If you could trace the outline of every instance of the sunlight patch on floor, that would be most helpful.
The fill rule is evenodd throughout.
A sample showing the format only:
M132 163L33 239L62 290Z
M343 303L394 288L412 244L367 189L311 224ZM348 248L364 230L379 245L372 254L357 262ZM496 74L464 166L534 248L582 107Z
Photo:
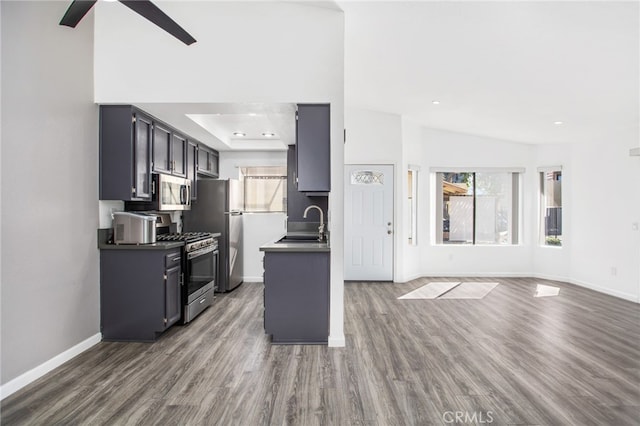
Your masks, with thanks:
M539 284L537 284L536 289L534 296L534 297L538 298L539 297L543 297L558 296L559 294L560 288L556 287Z
M482 299L494 289L500 283L494 282L431 282L402 296L397 299Z

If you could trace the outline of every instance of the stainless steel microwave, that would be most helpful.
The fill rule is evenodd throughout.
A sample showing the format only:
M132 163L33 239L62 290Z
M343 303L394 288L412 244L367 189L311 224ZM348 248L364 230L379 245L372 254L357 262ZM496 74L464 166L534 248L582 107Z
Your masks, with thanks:
M125 202L125 209L137 211L165 211L190 210L191 206L191 180L165 174L152 174L152 201L139 201Z

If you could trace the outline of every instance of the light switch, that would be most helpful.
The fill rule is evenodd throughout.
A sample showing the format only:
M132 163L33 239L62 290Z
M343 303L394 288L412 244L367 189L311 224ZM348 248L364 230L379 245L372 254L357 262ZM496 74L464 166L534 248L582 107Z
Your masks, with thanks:
M632 222L632 229L633 231L637 231L639 230L639 226L638 222L634 222L633 224Z

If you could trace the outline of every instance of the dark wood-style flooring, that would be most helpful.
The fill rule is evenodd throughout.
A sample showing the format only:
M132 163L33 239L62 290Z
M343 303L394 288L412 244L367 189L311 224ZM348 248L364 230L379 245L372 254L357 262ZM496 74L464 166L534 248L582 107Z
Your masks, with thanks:
M154 343L101 343L1 402L1 424L48 425L62 424L97 425L139 424L144 425L424 425L433 424L638 425L640 421L640 305L565 284L533 279L478 279L474 281L497 281L501 284L482 300L399 300L395 298L434 280L425 278L403 284L350 282L345 284L345 318L346 348L271 345L262 328L262 284L246 283L230 294L220 296L214 305L187 327L175 326ZM561 287L558 297L533 298L536 283Z

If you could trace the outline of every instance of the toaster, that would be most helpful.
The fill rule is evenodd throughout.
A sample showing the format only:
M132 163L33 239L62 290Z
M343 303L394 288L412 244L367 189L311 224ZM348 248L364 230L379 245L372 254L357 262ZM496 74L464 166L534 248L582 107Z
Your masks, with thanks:
M156 242L156 223L157 217L151 214L127 212L113 212L113 223L114 235L113 239L115 244L150 244Z

